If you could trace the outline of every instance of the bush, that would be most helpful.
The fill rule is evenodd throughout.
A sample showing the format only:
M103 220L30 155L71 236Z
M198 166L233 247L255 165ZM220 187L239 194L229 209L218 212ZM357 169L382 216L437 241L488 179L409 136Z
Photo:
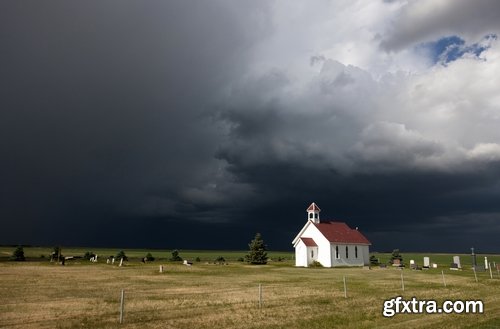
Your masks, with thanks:
M195 261L197 262L201 262L201 261L200 257L196 257Z
M11 255L11 260L16 261L25 261L25 257L23 248L22 246L18 246L13 253L12 257Z
M217 257L214 261L214 263L219 264L224 264L225 262L225 258L221 256Z
M179 251L177 250L173 250L172 253L172 258L171 256L170 261L183 261L183 258L179 256Z
M83 257L84 259L89 260L94 257L97 256L92 252L89 251L85 252L85 253Z
M370 265L376 266L379 265L379 259L377 258L373 255L371 255L369 261L370 261Z
M145 257L146 261L153 261L155 260L155 256L154 258L151 253L147 253L147 255Z
M237 259L237 261L242 262L244 262L244 258L242 257L241 257Z
M323 267L323 265L318 261L314 260L309 266L310 267Z

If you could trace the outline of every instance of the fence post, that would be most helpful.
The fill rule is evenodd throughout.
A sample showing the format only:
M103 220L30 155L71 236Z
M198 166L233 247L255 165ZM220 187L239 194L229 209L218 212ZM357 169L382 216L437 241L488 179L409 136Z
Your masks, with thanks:
M493 276L491 267L491 263L489 263L490 278L493 279Z
M121 292L120 310L120 316L119 323L121 324L123 323L124 311L124 298L125 296L124 289L122 289Z
M259 308L263 307L262 306L262 284L259 284Z
M343 276L344 292L344 297L347 298L347 289L346 282L346 278L347 277Z
M443 269L442 271L442 278L444 286L444 287L448 286L446 284L444 273Z
M401 272L401 277L402 291L405 291L405 287L404 282L403 272Z
M476 272L475 267L473 267L473 270L475 278L476 284L478 281L477 275Z

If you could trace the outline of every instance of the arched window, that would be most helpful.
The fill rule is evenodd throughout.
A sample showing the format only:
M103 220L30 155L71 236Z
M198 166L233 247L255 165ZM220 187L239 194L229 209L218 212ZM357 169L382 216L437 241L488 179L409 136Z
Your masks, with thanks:
M311 218L312 219L314 215L315 214L311 213L309 214L309 218Z
M335 253L335 258L337 259L341 258L339 256L339 248L340 247L336 246Z
M314 214L316 220L317 219L319 218L319 214L317 213Z
M358 248L359 247L355 246L355 258L358 258Z
M348 257L348 246L345 247L346 255L346 260Z

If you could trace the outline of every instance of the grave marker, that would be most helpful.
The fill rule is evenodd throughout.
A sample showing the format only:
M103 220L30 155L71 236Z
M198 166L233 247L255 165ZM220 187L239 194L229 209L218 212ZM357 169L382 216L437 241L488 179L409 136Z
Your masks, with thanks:
M428 269L430 265L430 258L428 257L424 257L423 260L423 268Z

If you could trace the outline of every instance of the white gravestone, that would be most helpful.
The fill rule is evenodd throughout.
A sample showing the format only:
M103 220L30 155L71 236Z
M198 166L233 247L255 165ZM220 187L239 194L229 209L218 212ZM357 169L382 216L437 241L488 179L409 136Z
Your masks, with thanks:
M430 266L430 258L428 257L424 257L423 260L424 268L429 268Z
M461 269L460 257L458 256L454 256L453 259L453 263L457 264L457 268L460 269Z
M484 257L485 265L485 269L488 270L489 269L488 258L486 257Z

